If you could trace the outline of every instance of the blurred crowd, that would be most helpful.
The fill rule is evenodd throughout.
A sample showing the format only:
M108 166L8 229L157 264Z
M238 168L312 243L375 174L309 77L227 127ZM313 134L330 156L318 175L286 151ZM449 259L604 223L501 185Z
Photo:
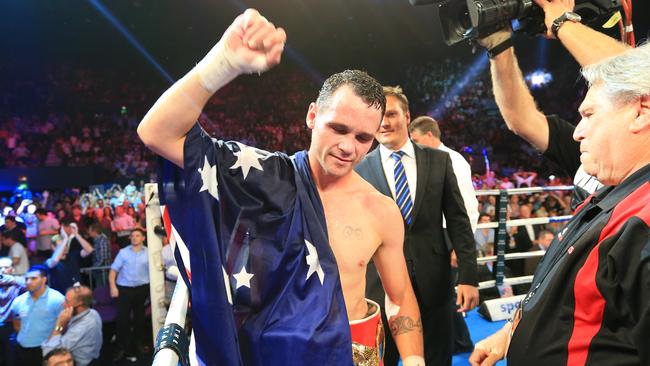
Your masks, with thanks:
M91 70L67 65L58 65L35 72L32 79L10 77L0 88L0 145L7 148L0 149L0 167L89 166L102 168L114 176L150 181L155 171L155 156L141 144L135 132L138 122L163 88L164 84L143 80L132 74L107 70ZM464 154L478 175L490 172L498 177L510 177L516 171L533 171L548 178L548 168L530 146L507 130L494 102L487 66L468 76L469 61L458 59L446 59L441 62L424 62L405 67L399 75L390 75L386 80L399 80L410 100L412 116L428 114L439 120L446 145ZM236 140L267 150L292 153L308 146L310 137L304 123L307 105L315 99L320 81L295 68L280 67L267 74L240 77L219 91L204 110L200 120L207 131L226 140ZM572 88L556 88L552 86L575 82L575 73L562 69L555 71L553 81L545 88L532 89L534 96L544 110L557 114L574 121L581 94L557 95L557 90L564 93ZM8 61L0 64L0 70L11 76L21 67ZM576 108L565 108L573 102Z
M149 293L149 262L145 239L145 207L143 199L143 187L131 182L125 186L114 185L105 190L96 187L91 191L31 192L21 191L22 197L3 197L0 201L0 334L0 365L36 365L53 356L72 357L77 365L119 364L125 360L147 363L151 356L150 322L146 322ZM166 266L175 268L172 254L168 245L163 250ZM41 297L45 299L43 307L39 312L27 311ZM176 280L177 269L172 276L165 276L170 283ZM16 322L19 330L14 332Z

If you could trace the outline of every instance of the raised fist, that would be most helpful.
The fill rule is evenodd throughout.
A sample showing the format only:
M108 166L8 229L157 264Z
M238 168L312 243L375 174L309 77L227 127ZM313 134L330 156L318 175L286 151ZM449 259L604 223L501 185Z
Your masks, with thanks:
M281 28L277 28L256 10L252 9L247 9L244 13L237 17L230 27L227 29L222 38L226 46L226 50L232 52L232 66L240 71L245 73L262 72L279 63L280 61L286 40L286 32Z

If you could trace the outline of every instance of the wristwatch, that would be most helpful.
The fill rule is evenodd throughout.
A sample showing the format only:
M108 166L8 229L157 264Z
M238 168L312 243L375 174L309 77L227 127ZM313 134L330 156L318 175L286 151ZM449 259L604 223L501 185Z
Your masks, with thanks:
M61 325L57 325L55 328L55 331L59 333L62 333L63 331L63 327Z
M581 22L581 16L578 14L574 12L566 12L552 22L552 32L555 37L558 38L558 34L559 28L563 25L565 21L571 21L577 23Z

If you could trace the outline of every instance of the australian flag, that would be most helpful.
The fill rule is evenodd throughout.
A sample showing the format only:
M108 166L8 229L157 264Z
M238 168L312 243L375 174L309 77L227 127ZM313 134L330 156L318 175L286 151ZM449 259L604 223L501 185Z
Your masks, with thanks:
M172 232L176 245L176 256L183 278L190 289L192 323L195 340L195 361L202 365L352 365L351 336L335 258L329 244L323 207L312 179L306 151L290 157L281 153L270 153L235 142L225 142L211 138L197 123L187 135L184 147L184 170L166 162L162 165L159 186L160 199L165 211L168 232Z

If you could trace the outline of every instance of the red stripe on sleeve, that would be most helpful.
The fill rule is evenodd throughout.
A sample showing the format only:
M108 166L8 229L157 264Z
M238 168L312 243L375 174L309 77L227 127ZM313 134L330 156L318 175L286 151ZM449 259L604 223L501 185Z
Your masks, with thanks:
M573 330L568 346L568 354L567 365L584 365L588 356L589 346L601 327L604 313L605 301L597 286L596 277L599 261L599 249L602 242L619 231L622 226L633 216L639 217L647 223L650 223L650 183L646 182L623 200L616 206L606 225L601 232L598 243L591 251L583 266L578 272L574 285L574 294L575 302Z

